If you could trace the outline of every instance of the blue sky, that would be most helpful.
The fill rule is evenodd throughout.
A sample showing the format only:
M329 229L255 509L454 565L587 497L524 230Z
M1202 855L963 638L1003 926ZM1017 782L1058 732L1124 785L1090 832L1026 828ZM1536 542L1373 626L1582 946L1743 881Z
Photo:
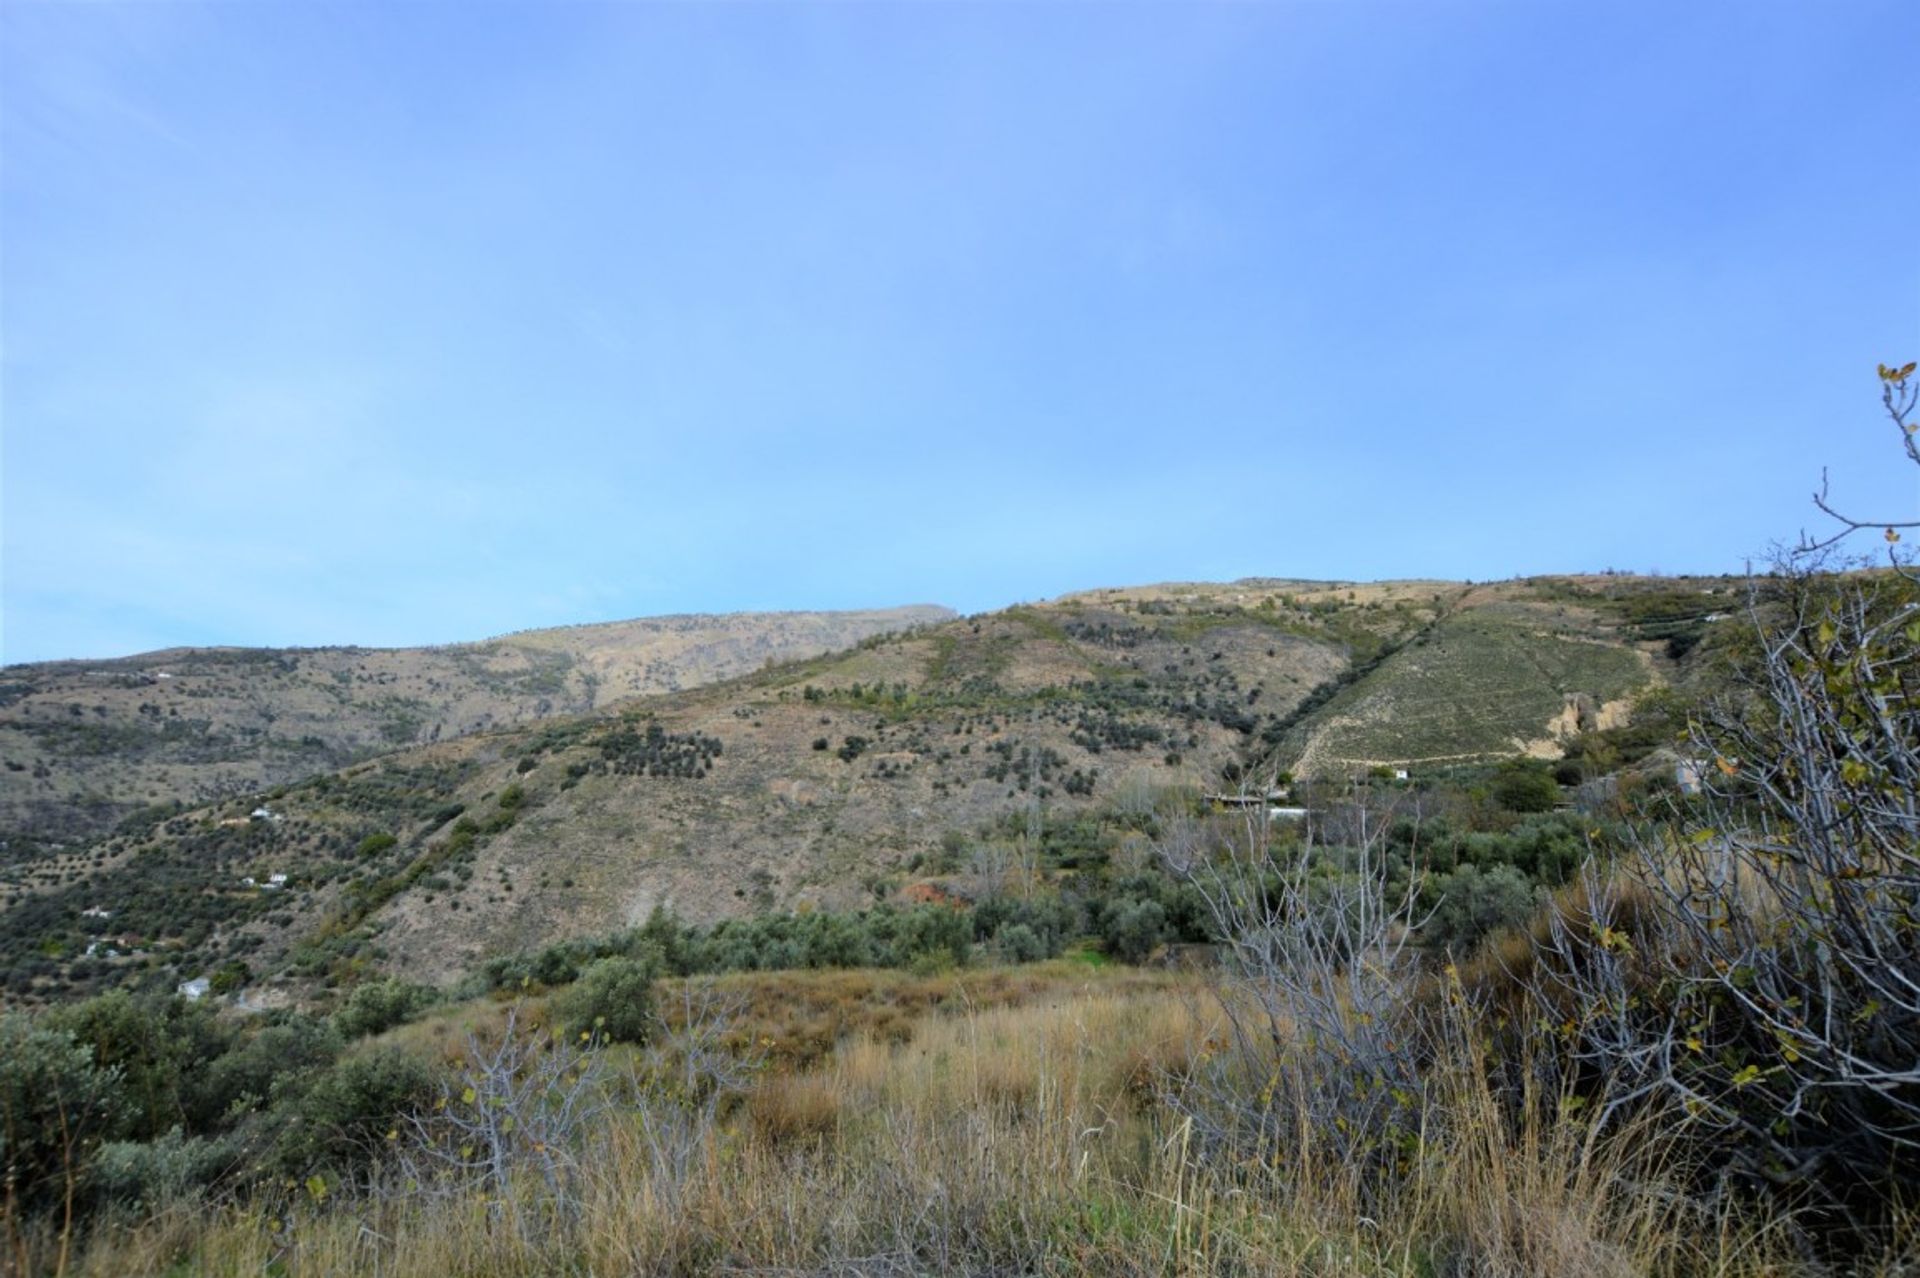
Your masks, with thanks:
M0 380L5 660L116 655L178 643L408 645L651 613L943 602L968 612L1095 586L1250 575L1478 578L1593 568L1724 571L1816 519L1806 500L1823 464L1855 508L1915 515L1916 486L1878 412L1874 363L1920 356L1912 4L1429 3L10 4L0 9Z

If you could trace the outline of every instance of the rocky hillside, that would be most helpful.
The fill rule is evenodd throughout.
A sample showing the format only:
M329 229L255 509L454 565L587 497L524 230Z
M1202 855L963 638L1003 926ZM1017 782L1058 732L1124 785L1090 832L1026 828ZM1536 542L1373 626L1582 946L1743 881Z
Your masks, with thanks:
M41 663L0 668L0 842L31 840L76 842L100 835L142 809L179 802L198 805L327 772L381 752L559 715L583 714L639 696L680 691L785 661L851 646L872 635L948 619L951 610L924 606L871 611L673 616L527 632L479 643L412 649L176 649L115 660Z
M252 980L336 978L367 965L447 978L486 956L631 923L663 903L698 921L774 908L840 907L898 894L927 877L987 873L1038 809L1055 823L1079 811L1147 803L1160 786L1212 789L1286 768L1335 773L1386 761L1419 768L1519 753L1552 754L1558 736L1622 715L1633 692L1669 679L1722 605L1723 583L1557 578L1479 586L1426 581L1361 585L1270 581L1098 591L867 640L855 649L590 714L502 728L397 752L265 793L237 796L78 848L12 861L0 881L0 956L12 998L124 973L163 980L244 962ZM114 972L88 971L110 947Z

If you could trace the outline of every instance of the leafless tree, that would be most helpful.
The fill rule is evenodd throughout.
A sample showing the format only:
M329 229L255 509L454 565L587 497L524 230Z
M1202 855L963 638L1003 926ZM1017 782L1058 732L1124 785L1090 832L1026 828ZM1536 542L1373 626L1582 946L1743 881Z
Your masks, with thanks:
M1668 1034L1680 1040L1662 1069L1697 1119L1736 1134L1741 1171L1832 1197L1891 1176L1920 1186L1920 750L1920 601L1910 583L1888 574L1834 574L1796 563L1784 566L1750 608L1756 651L1737 695L1701 716L1691 732L1693 750L1705 761L1702 793L1675 825L1639 841L1641 882L1661 903L1650 937L1669 968Z
M738 1044L738 1028L748 1013L747 999L710 979L686 979L673 998L674 1016L662 1017L641 1069L626 1077L627 1098L640 1120L640 1133L656 1193L675 1194L690 1181L696 1162L716 1128L719 1110L726 1098L745 1091L764 1066L765 1052L754 1044Z
M1340 845L1276 831L1262 793L1244 796L1235 821L1211 847L1199 848L1190 828L1178 827L1162 861L1200 893L1223 945L1223 969L1218 998L1227 1041L1175 1097L1210 1141L1239 1153L1257 1150L1263 1162L1309 1141L1350 1172L1363 1190L1374 1172L1395 1164L1418 1123L1433 1026L1422 1014L1419 965L1410 941L1419 920L1416 878L1395 875L1385 848L1394 797L1362 788L1343 802L1335 826L1351 836Z
M968 868L975 899L982 901L996 900L1005 893L1015 859L1014 850L1002 840L984 839L975 842L970 849Z
M1865 530L1880 529L1887 544L1890 563L1898 573L1914 576L1914 559L1900 554L1901 530L1920 527L1920 519L1862 519L1838 509L1831 501L1828 475L1823 468L1821 485L1812 498L1816 506L1839 524L1837 529L1821 539L1811 538L1803 534L1798 551L1803 554L1819 552L1835 546ZM1898 433L1899 444L1909 462L1920 467L1920 427L1912 419L1920 398L1920 381L1915 381L1916 363L1910 362L1900 367L1879 366L1883 408Z
M587 1044L556 1037L525 1023L520 1007L510 1009L497 1041L489 1044L470 1031L461 1065L443 1085L442 1095L431 1110L408 1118L412 1139L400 1155L415 1191L431 1194L484 1193L493 1218L523 1231L529 1224L518 1181L530 1174L538 1178L547 1226L567 1223L577 1216L581 1199L583 1139L605 1116L610 1101L603 1086L604 1059Z
M1687 736L1703 783L1631 840L1631 887L1648 903L1630 925L1595 913L1582 927L1556 927L1539 990L1564 1012L1574 1056L1609 1080L1613 1105L1664 1094L1711 1141L1716 1167L1738 1178L1782 1187L1852 1228L1882 1220L1889 1201L1920 1189L1920 587L1897 552L1890 572L1834 559L1831 538L1781 553L1771 573L1753 580L1726 691L1695 717ZM1884 398L1911 461L1920 462L1906 418L1914 403L1909 367L1883 370ZM1842 518L1845 535L1869 525Z
M525 1238L579 1225L590 1178L620 1123L637 1135L654 1192L671 1198L688 1186L715 1130L723 1099L744 1089L762 1066L764 1052L735 1042L746 1002L712 981L688 980L671 997L671 1015L655 1012L656 1028L644 1057L620 1070L609 1064L609 1052L590 1034L577 1039L556 1037L527 1021L519 1007L510 1010L496 1041L469 1033L462 1061L431 1110L410 1116L397 1161L412 1192L432 1197L482 1195L496 1224Z

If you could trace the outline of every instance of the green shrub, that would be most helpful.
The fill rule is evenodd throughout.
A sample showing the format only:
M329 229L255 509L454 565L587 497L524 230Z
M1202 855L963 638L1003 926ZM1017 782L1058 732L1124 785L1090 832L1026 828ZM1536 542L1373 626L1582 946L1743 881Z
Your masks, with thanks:
M206 1075L206 1063L223 1055L234 1041L234 1031L218 1021L211 1006L178 998L136 997L120 990L49 1011L42 1023L46 1029L67 1033L88 1051L95 1066L117 1074L117 1090L127 1106L125 1135L136 1140L154 1137L194 1117L195 1096Z
M1470 949L1493 931L1521 926L1529 920L1539 906L1540 892L1524 873L1513 865L1499 864L1484 868L1469 863L1448 874L1430 876L1424 892L1432 907L1422 933L1429 943L1458 952Z
M366 836L357 846L356 855L363 859L377 855L395 846L398 840L392 833L380 832Z
M1542 813L1552 811L1559 799L1559 791L1550 766L1543 761L1530 759L1515 759L1502 764L1495 776L1492 791L1495 802L1508 811L1520 813Z
M346 1170L375 1161L388 1145L387 1135L407 1114L427 1109L438 1095L437 1079L427 1064L415 1055L390 1046L343 1059L326 1071L298 1101L277 1109L276 1117L285 1117L274 1152L281 1172L297 1178L332 1170Z
M91 1050L65 1031L38 1025L21 1014L0 1015L0 1202L16 1204L28 1215L59 1203L70 1185L83 1190L89 1183L101 1142L123 1133L131 1115L118 1070L96 1065Z
M995 946L1006 961L1017 963L1032 962L1049 957L1047 945L1033 929L1024 923L1015 923L1000 929L995 938Z
M1157 900L1135 900L1123 903L1108 913L1102 937L1110 953L1128 963L1142 963L1167 937L1167 913Z
M150 1212L189 1199L213 1185L242 1157L236 1138L189 1137L176 1127L157 1138L146 1141L110 1142L102 1145L97 1155L93 1188L95 1203Z
M207 1131L241 1114L257 1111L278 1100L283 1102L305 1090L315 1075L333 1065L341 1050L341 1039L329 1024L297 1013L260 1030L250 1040L221 1056L199 1074L189 1096L189 1131Z
M1006 960L1017 962L1035 961L1056 956L1063 951L1068 940L1084 931L1084 923L1076 903L1057 895L1025 899L998 897L982 902L972 910L975 942L990 943Z
M248 964L238 959L227 962L216 969L211 976L209 986L210 992L217 995L231 994L243 988L252 978L252 972Z
M570 1032L616 1042L643 1043L648 1037L652 1028L653 986L658 964L650 959L613 956L597 960L583 971L578 981L555 999L556 1015Z
M877 961L886 966L923 968L930 962L945 966L964 966L971 955L972 922L966 912L943 905L927 905L903 912L882 908L866 914L866 920L875 948Z
M332 1018L334 1027L343 1039L348 1041L377 1034L411 1020L438 1001L438 992L431 987L407 982L396 977L360 985L353 990L346 1003Z

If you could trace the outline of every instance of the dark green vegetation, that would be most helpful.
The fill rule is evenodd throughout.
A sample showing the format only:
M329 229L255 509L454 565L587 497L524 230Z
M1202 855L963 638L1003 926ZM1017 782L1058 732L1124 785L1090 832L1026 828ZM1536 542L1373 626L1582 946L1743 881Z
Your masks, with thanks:
M0 1106L7 1117L7 1198L27 1214L94 1211L110 1202L152 1205L219 1184L269 1184L360 1161L400 1113L431 1101L432 1069L416 1056L387 1048L348 1052L345 1036L328 1022L297 1013L279 1013L241 1026L215 1015L211 1005L164 997L136 998L117 993L60 1008L32 1021L13 1014L0 1020Z

